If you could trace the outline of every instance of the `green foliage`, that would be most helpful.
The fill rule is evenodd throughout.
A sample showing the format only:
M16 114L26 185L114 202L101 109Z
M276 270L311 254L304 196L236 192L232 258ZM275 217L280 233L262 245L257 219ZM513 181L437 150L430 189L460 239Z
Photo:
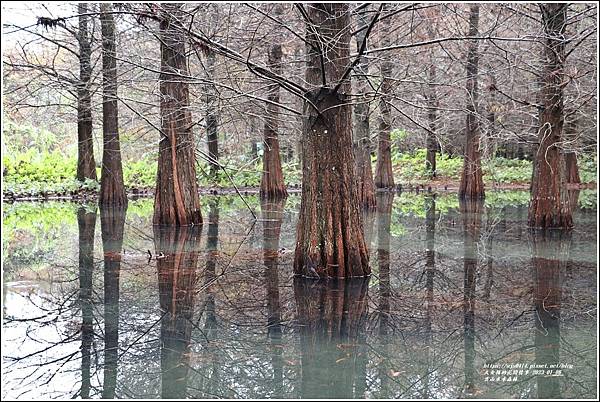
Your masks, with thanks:
M489 160L482 161L482 166L484 174L484 180L489 182L504 183L525 183L531 181L532 171L532 161L513 159L508 159L501 157L496 157Z
M578 204L579 208L584 209L597 209L597 191L594 189L586 189L580 191L578 200Z
M582 154L578 156L578 163L581 183L597 182L597 158L595 154L591 155L586 154Z
M152 188L156 185L157 161L149 158L145 158L137 161L123 163L123 176L125 184L127 188Z

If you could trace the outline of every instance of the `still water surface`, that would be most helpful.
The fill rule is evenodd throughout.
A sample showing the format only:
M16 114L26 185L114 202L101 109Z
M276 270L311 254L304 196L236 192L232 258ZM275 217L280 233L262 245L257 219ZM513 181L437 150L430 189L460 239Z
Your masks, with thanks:
M528 193L491 191L484 204L459 204L455 194L383 194L378 197L378 210L363 217L373 274L368 280L322 281L294 278L291 269L300 197L291 196L284 202L264 204L249 195L248 201L258 218L257 222L236 197L203 197L203 227L172 229L151 227L152 199L131 200L127 211L97 210L95 206L63 202L4 204L3 243L3 399L87 398L593 398L597 391L596 331L597 309L596 192L572 193L576 226L572 232L535 233L526 229Z

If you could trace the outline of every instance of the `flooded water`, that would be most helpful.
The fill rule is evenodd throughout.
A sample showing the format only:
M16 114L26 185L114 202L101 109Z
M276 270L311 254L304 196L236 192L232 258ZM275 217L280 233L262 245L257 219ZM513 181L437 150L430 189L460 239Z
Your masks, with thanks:
M152 199L131 200L127 210L97 210L95 206L63 202L4 204L3 249L3 398L432 398L593 398L597 392L597 261L596 192L573 192L575 228L572 232L535 233L526 228L528 194L520 192L490 192L484 204L459 204L455 194L379 194L377 212L363 216L373 275L367 280L329 281L294 278L291 270L300 197L291 195L284 203L262 203L252 195L246 198L258 221L238 197L202 197L204 225L196 228L162 229L151 225Z

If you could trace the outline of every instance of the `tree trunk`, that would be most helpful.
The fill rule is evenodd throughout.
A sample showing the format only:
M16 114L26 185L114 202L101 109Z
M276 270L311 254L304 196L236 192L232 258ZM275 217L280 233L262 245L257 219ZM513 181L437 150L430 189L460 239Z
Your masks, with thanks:
M209 158L210 176L214 179L219 171L218 127L219 123L219 116L215 84L207 84L206 91L207 106L206 113L207 143ZM212 51L208 51L206 58L206 67L207 79L214 82L215 74L216 54Z
M359 336L365 329L368 294L368 279L359 278L343 281L338 280L328 281L321 280L316 282L296 277L294 281L294 292L297 308L297 321L299 325L301 356L301 372L300 397L309 399L318 398L340 398L349 399L360 396L355 393L361 380L360 376L362 369L358 363Z
M579 174L578 162L577 161L577 156L575 152L569 152L565 154L566 172L566 180L567 184L580 184L581 182Z
M429 61L429 65L427 69L427 82L426 103L428 107L427 111L428 127L426 142L427 151L426 156L426 168L432 178L436 178L436 155L439 150L439 144L436 136L437 124L437 110L439 106L437 95L436 80L436 63L438 62L435 57L435 48L431 47L428 51ZM436 8L433 8L430 14L432 20L425 25L427 26L428 40L435 40L435 34L433 25L439 16Z
M106 399L111 399L115 397L118 363L119 317L119 286L121 258L126 210L126 206L118 205L101 206L100 210L101 222L101 230L104 258L104 320L105 324L104 331L104 373L102 397Z
M428 121L428 130L426 140L427 145L426 162L426 168L431 177L435 178L437 173L436 170L436 156L439 146L436 136L437 122L437 114L436 110L438 107L438 103L436 89L434 85L436 78L436 67L435 65L436 61L432 55L431 57L430 65L428 69L428 90L427 99L428 109L427 113Z
M81 307L82 322L81 327L81 382L80 395L82 399L88 399L91 387L91 349L93 342L94 330L93 332L94 313L93 315L94 307L92 299L93 293L94 244L95 231L97 214L95 207L93 212L88 212L83 205L78 209L77 214L79 233L79 277L80 289L79 296Z
M369 91L369 81L367 76L369 70L368 57L362 56L355 68L357 91L359 98L354 108L355 126L355 151L356 165L357 185L359 197L362 207L371 210L375 209L376 204L375 191L371 161L371 145L369 115L369 104L366 93ZM360 50L366 40L366 32L369 21L367 8L357 14L357 20L358 22L357 29L363 29L356 34L357 46L357 50Z
M102 48L103 82L103 153L99 205L112 205L123 206L127 204L127 198L124 185L120 146L118 120L117 87L116 36L114 19L111 4L107 3L100 3L101 12Z
M269 84L267 99L273 103L266 103L266 111L264 131L263 171L261 180L260 191L261 197L272 198L287 197L287 192L282 170L280 156L280 149L278 136L279 116L279 108L278 104L280 99L280 89L277 83ZM274 73L280 75L282 71L282 47L280 41L282 37L278 37L275 43L270 46L268 53L268 65ZM283 5L279 4L274 8L274 16L279 19L283 13Z
M477 115L478 82L477 78L479 57L477 40L471 40L468 45L467 62L467 66L466 70L467 74L466 88L468 96L467 105L466 132L466 138L464 162L459 191L459 198L483 198L485 195L482 174L480 152L480 130ZM479 15L479 4L470 4L469 35L473 37L478 35Z
M88 31L88 12L87 3L78 3L79 21L79 34L78 38L79 42L80 81L78 87L77 95L78 129L78 149L77 172L76 176L78 181L83 181L87 179L97 180L96 170L93 147L93 131L91 105L91 97L90 88L92 71L91 62L91 50L90 39Z
M469 395L473 395L476 388L474 383L475 373L475 311L476 289L476 275L478 262L477 245L480 236L481 224L481 217L483 210L483 202L478 199L460 199L460 210L463 221L464 243L464 288L463 311L464 360L465 392Z
M382 59L380 67L381 85L380 89L381 95L379 106L380 111L379 122L378 145L378 152L375 177L375 186L378 188L394 188L394 182L391 157L391 117L390 97L392 89L392 83L391 78L393 70L393 63L389 55L385 54L381 56ZM391 44L390 33L390 17L380 22L381 26L381 47L386 47Z
M543 71L542 103L543 109L540 117L539 140L539 146L534 158L534 174L529 209L528 222L530 227L541 228L569 228L573 227L572 213L569 207L564 164L564 157L558 147L561 140L564 119L563 106L563 88L565 49L564 33L566 28L565 24L568 4L558 3L551 4L540 4L546 39L544 50L545 65Z
M190 352L190 341L193 324L192 320L194 307L197 262L199 252L198 247L201 227L155 227L154 232L155 251L158 256L164 255L164 258L157 258L157 268L158 274L160 307L165 315L161 321L160 343L161 375L161 397L168 399L181 399L186 397Z
M162 5L164 11L160 24L161 56L160 91L161 95L160 108L162 131L159 147L157 183L155 196L153 224L170 225L196 225L202 222L196 175L194 137L191 129L192 119L189 109L189 83L185 77L188 73L185 40L182 27L177 26L177 21L183 18L182 4L169 3Z
M307 26L307 60L306 81L313 89L305 95L311 101L304 104L302 197L294 262L294 273L298 275L315 276L312 271L321 277L357 277L370 275L368 250L364 239L359 199L355 183L354 158L352 150L352 114L347 95L350 90L349 81L340 82L349 63L350 15L348 4L320 3L308 6L308 16L314 25ZM338 84L338 91L331 90Z

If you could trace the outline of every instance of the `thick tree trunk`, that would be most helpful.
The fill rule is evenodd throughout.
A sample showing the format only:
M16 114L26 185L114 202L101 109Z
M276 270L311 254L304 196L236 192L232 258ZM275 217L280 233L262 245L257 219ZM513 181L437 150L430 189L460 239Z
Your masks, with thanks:
M393 70L393 63L389 55L383 55L380 67L381 85L380 89L381 97L379 105L380 113L379 120L378 149L375 179L375 186L378 188L394 188L394 183L391 156L391 127L392 119L390 103L390 97L392 89L392 83L391 78ZM391 45L390 32L390 18L381 21L381 38L382 36L381 46L384 47Z
M354 107L355 127L354 143L356 166L357 185L360 202L364 208L374 210L376 205L375 190L371 161L371 139L369 117L370 116L369 105L366 94L370 90L368 78L369 65L367 56L362 56L355 68L355 80L359 97L357 102ZM366 33L369 20L367 9L357 13L357 18L358 24L357 29L363 29L356 34L357 46L357 50L360 50L366 40Z
M264 199L261 202L261 207L263 223L263 256L265 268L265 281L267 300L267 326L268 336L271 342L271 357L273 372L273 396L281 398L284 394L283 383L283 358L282 354L283 350L281 315L281 306L279 288L278 257L279 243L285 203L285 199L276 200L271 202Z
M302 198L298 225L294 265L294 273L298 275L344 278L366 276L370 274L368 250L364 239L359 198L355 184L356 180L352 147L352 114L347 95L350 90L349 81L339 82L349 64L350 14L348 4L321 3L308 6L308 16L314 25L307 26L307 46L308 62L305 79L312 89L305 95L311 102L305 102L304 109ZM340 85L337 92L331 88Z
M79 46L80 80L77 91L78 133L78 140L77 179L81 181L88 179L97 180L96 170L93 147L93 131L91 105L91 95L90 88L92 71L91 62L91 52L90 37L88 31L88 10L87 3L78 3L79 21L79 32L78 36Z
M581 180L579 175L579 171L577 159L577 156L575 152L569 152L565 154L566 174L566 180L567 184L580 184Z
M267 99L273 103L267 103L265 112L263 166L263 171L261 180L260 191L261 197L272 198L287 197L287 192L282 171L278 133L279 119L279 109L278 105L280 97L279 93L280 89L278 83L274 83L268 86L268 92ZM268 52L268 65L273 72L280 75L282 71L282 48L279 37L274 44L271 45ZM276 5L273 13L276 18L280 18L283 12L283 4Z
M475 390L474 377L475 379L475 311L476 289L476 275L478 262L477 245L480 236L481 224L481 218L483 210L483 201L476 199L468 199L460 199L460 210L463 222L464 242L464 289L463 310L464 320L463 324L464 348L464 361L465 391L468 395L472 395Z
M485 197L482 173L480 151L480 130L477 115L478 81L477 78L479 57L477 40L471 40L468 45L466 74L467 74L466 88L468 96L467 102L466 135L464 162L459 191L459 198L481 198ZM469 35L473 37L478 35L479 15L479 4L470 4Z
M569 258L571 239L570 231L535 231L530 231L530 242L532 246L534 283L533 289L534 293L535 323L535 363L541 365L555 365L560 363L560 322L561 300L561 284L560 271L566 264ZM538 399L556 399L561 398L559 377L546 376L540 375L537 379Z
M93 292L94 245L95 230L97 214L95 208L93 212L88 212L83 205L78 209L77 214L79 233L79 275L80 289L79 296L81 307L82 320L81 331L81 382L80 395L82 399L88 399L90 394L91 384L91 349L93 342L94 305L92 300Z
M200 227L155 227L154 232L155 251L157 255L164 255L164 258L157 258L157 268L158 274L160 307L165 315L161 321L161 397L168 399L181 399L186 397L188 372L189 368L191 331L193 326L192 320L194 307L197 262L199 253Z
M300 392L300 398L343 398L348 399L361 396L356 394L357 385L362 381L361 377L362 369L358 363L359 336L364 330L366 319L369 279L358 278L344 281L337 280L316 282L296 277L294 281L294 291L297 308L297 320L299 325L302 373Z
M153 224L170 225L196 225L202 223L195 164L195 150L194 137L191 129L192 119L189 109L189 84L185 78L188 74L185 38L182 27L176 26L183 17L182 4L169 3L161 5L165 9L160 24L161 58L160 91L161 95L160 108L162 131L159 147L157 183L155 196Z
M540 4L546 39L544 50L545 65L543 72L542 102L543 110L540 117L539 140L539 146L534 158L534 172L529 210L528 222L530 227L541 228L569 228L573 226L572 214L568 201L564 163L565 159L558 146L561 141L564 118L563 103L563 90L565 47L564 33L566 28L565 24L568 4L560 3Z
M118 363L119 319L119 286L121 258L126 210L126 206L118 205L101 206L100 210L101 222L101 230L104 258L104 345L104 373L102 397L109 399L115 398Z
M103 153L99 205L112 205L123 206L127 204L127 198L124 185L120 146L118 120L117 85L116 36L114 19L111 4L107 3L100 3L101 12L102 48L103 82Z

